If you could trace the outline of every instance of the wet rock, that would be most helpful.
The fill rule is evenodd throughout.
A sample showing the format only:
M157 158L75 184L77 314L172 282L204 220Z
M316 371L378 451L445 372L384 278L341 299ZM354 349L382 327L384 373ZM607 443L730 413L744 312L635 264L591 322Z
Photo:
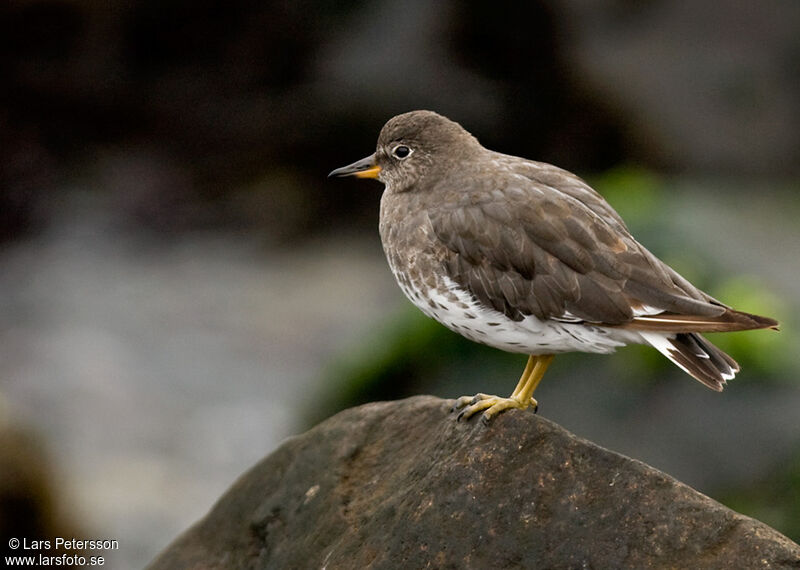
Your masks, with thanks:
M405 400L371 404L342 412L302 435L290 439L233 485L206 517L179 537L151 564L150 569L199 568L637 568L654 567L709 568L800 568L800 547L768 526L731 510L653 468L597 446L526 410L502 413L487 427L478 418L460 422L448 411L452 403L428 396Z

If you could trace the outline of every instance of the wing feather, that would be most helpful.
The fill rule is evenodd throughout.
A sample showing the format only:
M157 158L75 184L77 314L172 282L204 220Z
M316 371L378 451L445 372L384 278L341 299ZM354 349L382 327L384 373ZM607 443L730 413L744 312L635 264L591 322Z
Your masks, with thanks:
M642 246L631 236L618 214L593 190L577 177L555 167L540 166L526 172L523 178L515 171L493 177L491 187L475 188L478 179L472 178L470 190L453 202L455 206L430 209L429 218L434 233L445 247L443 262L456 282L469 291L481 302L517 321L530 314L542 319L581 319L593 323L636 327L642 330L682 330L703 331L732 325L731 310L691 285ZM675 319L675 314L693 317L684 322ZM648 307L649 314L637 316L642 306Z

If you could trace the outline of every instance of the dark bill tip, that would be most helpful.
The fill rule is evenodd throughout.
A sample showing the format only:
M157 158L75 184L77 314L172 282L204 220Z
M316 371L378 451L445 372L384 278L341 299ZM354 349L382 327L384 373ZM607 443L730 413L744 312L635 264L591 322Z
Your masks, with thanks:
M381 168L375 163L375 155L373 154L351 164L334 170L329 173L328 177L341 177L354 176L360 178L377 178Z

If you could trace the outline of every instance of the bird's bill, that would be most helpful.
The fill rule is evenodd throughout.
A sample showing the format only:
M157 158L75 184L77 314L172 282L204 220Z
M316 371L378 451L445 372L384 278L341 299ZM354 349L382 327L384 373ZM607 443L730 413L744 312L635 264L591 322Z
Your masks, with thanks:
M373 154L349 165L336 169L329 173L328 177L341 177L354 176L360 178L377 178L382 168L376 164L375 154Z

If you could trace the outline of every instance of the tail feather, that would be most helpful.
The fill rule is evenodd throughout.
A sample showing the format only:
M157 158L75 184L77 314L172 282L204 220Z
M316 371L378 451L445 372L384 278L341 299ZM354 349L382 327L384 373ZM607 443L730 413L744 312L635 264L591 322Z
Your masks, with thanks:
M688 333L668 334L642 331L640 333L645 340L679 367L687 373L711 389L717 391L722 391L728 380L733 379L735 375L740 369L739 365L728 355L697 333Z
M778 329L779 323L774 319L731 309L717 316L711 316L685 315L665 312L651 315L643 315L635 317L630 323L626 323L624 327L641 331L680 333L713 332L727 332L767 328Z

